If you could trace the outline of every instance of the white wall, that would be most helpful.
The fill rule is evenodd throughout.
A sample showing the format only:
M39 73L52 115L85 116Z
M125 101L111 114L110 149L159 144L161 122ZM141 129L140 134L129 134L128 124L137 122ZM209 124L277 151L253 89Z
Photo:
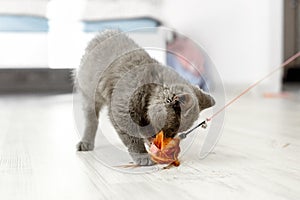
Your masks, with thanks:
M45 16L46 14L48 0L0 0L0 13L11 14L27 14L32 15Z
M241 85L246 86L263 76L282 62L282 29L283 1L281 0L217 0L213 1L203 0L165 0L163 11L164 15L163 19L166 24L189 36L193 39L205 49L216 65L225 85ZM280 90L281 78L280 72L272 77L272 78L264 83L264 90L275 91Z
M83 14L82 18L91 20L96 19L107 19L125 17L125 18L138 17L142 17L146 16L159 18L161 14L161 6L164 0L97 0L99 1L91 0L82 0L87 2L85 10Z

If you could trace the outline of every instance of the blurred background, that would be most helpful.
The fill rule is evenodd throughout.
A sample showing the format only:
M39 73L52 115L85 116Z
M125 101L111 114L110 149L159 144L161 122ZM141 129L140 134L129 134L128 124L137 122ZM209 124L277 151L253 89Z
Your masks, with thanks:
M203 48L214 63L223 81L226 91L243 88L252 83L279 65L286 59L300 50L300 8L298 0L254 0L250 1L242 0L213 1L197 0L188 0L184 1L176 0L84 0L0 0L0 93L7 93L72 92L70 71L78 67L80 60L88 41L101 30L108 28L120 28L123 32L144 27L154 27L165 26L173 29L191 39ZM286 88L286 83L300 83L300 58L283 71L276 74L262 83L257 91L262 92L279 92ZM138 31L132 31L133 37L141 46L158 46L169 49L174 41L174 36L167 35L157 31L146 31L142 33ZM167 64L174 62L169 60L167 54L149 52L161 62ZM183 42L182 47L187 55L195 52L187 42ZM198 76L190 78L194 80Z

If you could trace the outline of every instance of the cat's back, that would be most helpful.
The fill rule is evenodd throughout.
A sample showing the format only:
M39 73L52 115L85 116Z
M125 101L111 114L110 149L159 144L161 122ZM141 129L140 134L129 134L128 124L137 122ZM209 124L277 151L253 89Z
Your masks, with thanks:
M94 91L94 90L98 83L100 76L109 74L108 69L114 61L118 59L122 56L128 53L140 48L137 44L124 33L118 30L105 30L94 37L89 43L85 50L85 54L82 58L79 68L76 75L76 86L87 93Z
M106 30L102 32L101 32L94 37L88 44L85 50L85 53L82 59L80 64L80 68L85 68L90 67L89 63L94 62L102 62L102 64L109 64L115 60L116 58L125 53L134 49L139 48L139 46L131 39L124 33L118 30Z

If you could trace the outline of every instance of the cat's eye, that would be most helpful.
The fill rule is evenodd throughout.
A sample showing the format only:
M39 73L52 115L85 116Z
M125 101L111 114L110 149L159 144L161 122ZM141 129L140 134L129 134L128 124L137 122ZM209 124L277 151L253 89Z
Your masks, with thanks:
M171 103L172 101L169 97L166 101L167 103Z

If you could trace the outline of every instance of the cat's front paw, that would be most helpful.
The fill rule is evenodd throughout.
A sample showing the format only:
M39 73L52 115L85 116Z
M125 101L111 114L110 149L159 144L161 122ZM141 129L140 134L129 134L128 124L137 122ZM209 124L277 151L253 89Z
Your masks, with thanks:
M132 158L135 163L136 164L140 166L150 166L155 164L155 162L151 160L150 155L146 153L139 154L137 153L130 153L130 154Z
M81 141L77 144L76 149L77 147L77 151L90 151L94 149L94 144L88 142L82 141Z

